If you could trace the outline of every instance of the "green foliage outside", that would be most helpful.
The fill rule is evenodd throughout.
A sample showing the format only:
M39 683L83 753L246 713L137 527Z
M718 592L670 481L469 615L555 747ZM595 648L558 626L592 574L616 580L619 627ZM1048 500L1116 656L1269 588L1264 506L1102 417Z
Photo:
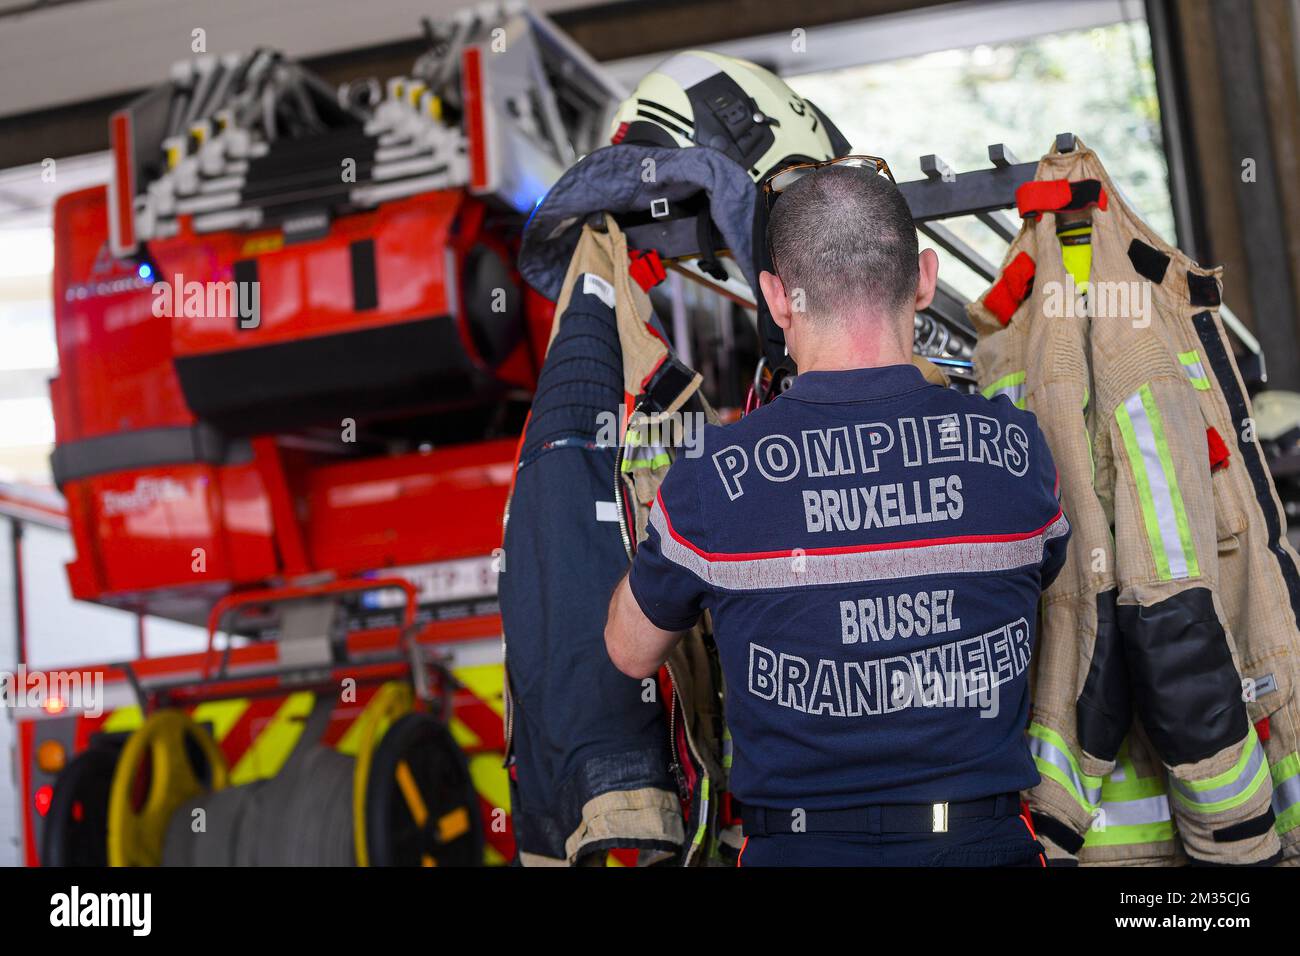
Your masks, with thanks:
M959 172L988 166L987 144L1004 142L1021 161L1035 160L1050 148L1057 132L1072 131L1097 152L1128 200L1160 235L1175 239L1148 30L1144 20L1081 31L1045 36L1026 41L943 51L912 58L787 78L791 86L826 111L858 151L885 156L900 181L920 178L919 156L935 152ZM1005 248L986 228L968 220L951 223L955 231L997 266ZM941 275L967 296L977 295L987 284L941 252Z

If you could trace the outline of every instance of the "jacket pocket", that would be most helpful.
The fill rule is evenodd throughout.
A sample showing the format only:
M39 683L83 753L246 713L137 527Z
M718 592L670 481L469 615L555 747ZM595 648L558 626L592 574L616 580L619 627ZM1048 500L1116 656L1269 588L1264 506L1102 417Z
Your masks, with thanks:
M1271 717L1292 701L1294 690L1292 674L1296 664L1290 648L1280 648L1255 656L1242 655L1241 665L1242 697L1246 704L1249 720L1258 727L1262 722Z
M1241 535L1247 530L1248 522L1247 514L1238 497L1236 487L1238 475L1236 470L1242 466L1234 454L1229 456L1225 464L1218 468L1211 468L1211 476L1218 548L1220 554L1236 551L1241 547Z

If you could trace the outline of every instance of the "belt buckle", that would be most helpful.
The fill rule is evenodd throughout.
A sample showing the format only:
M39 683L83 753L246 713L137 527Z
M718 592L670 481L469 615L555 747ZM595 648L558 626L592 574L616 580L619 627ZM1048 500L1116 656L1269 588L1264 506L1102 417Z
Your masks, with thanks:
M932 804L932 833L944 833L948 832L948 812L949 806L947 802Z

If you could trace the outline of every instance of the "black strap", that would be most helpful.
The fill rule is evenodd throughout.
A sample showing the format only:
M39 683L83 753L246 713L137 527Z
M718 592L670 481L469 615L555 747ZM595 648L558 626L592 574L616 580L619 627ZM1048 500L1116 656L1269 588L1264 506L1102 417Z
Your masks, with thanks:
M375 243L372 237L349 244L354 312L368 311L377 308L379 303L377 287L376 256Z
M1272 807L1267 807L1265 812L1247 820L1213 831L1213 841L1218 842L1232 842L1243 839L1258 837L1273 829L1275 821L1275 815Z
M1236 440L1231 447L1238 451L1250 477L1257 503L1265 520L1268 537L1268 549L1278 563L1280 571L1287 588L1293 617L1300 625L1300 569L1282 542L1285 531L1285 519L1278 509L1268 466L1262 454L1260 442ZM1248 399L1240 384L1235 371L1235 360L1225 345L1211 311L1204 311L1193 315L1193 324L1202 345L1204 356L1222 393L1234 422L1240 427L1250 418Z
M662 196L664 204L656 209L652 204L650 208L640 211L625 211L614 214L615 221L624 231L641 226L696 217L702 215L707 216L710 208L707 194L702 190L679 200L669 200Z
M1050 840L1066 852L1072 854L1077 854L1084 844L1084 837L1065 824L1054 818L1038 812L1031 811L1030 816L1035 832L1039 835Z
M724 281L728 278L728 274L715 255L715 238L718 234L711 217L706 211L696 217L699 252L698 267L706 274L719 281Z
M746 836L833 832L878 834L895 833L931 833L936 832L936 804L882 805L823 811L786 810L746 806L743 811L743 831ZM1020 810L1020 796L1014 792L980 799L946 804L946 823L949 830L959 821L1015 816Z
M664 411L672 405L685 389L694 382L696 372L680 361L675 354L669 353L651 375L637 401L637 407L650 414Z
M1200 275L1189 271L1187 277L1190 304L1200 307L1214 307L1222 304L1218 282L1213 276Z
M784 332L773 320L764 297L759 289L754 291L757 310L757 324L762 352L769 368L774 367L781 362L786 353ZM754 204L754 211L751 246L753 261L752 275L756 278L764 271L775 272L774 264L770 260L767 230L769 218L768 204L759 198Z
M1148 280L1157 284L1162 283L1170 261L1168 256L1151 246L1137 239L1132 239L1128 251L1128 256L1136 272Z

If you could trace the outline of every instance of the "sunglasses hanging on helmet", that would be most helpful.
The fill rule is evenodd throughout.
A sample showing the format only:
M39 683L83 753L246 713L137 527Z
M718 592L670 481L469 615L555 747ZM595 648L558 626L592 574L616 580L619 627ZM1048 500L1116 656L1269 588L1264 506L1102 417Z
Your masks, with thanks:
M880 157L859 154L839 157L817 162L798 163L785 167L763 181L761 189L766 215L770 221L771 210L780 195L806 176L830 166L867 169L878 175L883 175L892 182L896 182L886 160ZM777 275L769 233L765 228L765 240L769 262L773 263L772 272Z

